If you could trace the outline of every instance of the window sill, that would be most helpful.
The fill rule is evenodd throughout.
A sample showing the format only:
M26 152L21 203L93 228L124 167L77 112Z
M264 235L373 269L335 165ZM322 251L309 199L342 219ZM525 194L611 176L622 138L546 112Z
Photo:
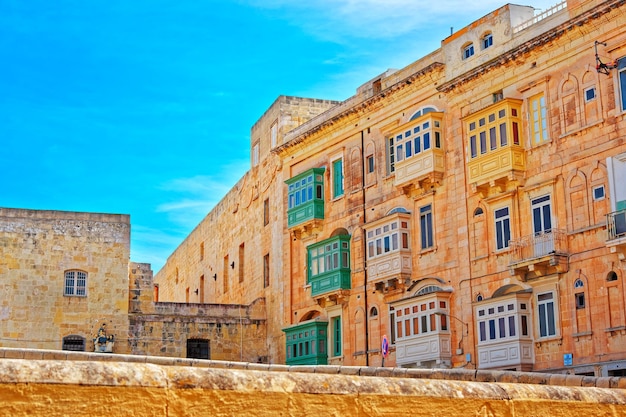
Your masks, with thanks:
M618 334L621 335L626 334L626 326L615 326L617 327L613 327L605 329L605 332L610 334L609 335L609 336L613 336Z
M581 337L590 336L594 333L591 331L584 331L586 332L581 332L572 334L573 337L577 339Z
M549 336L551 337L546 337L535 342L535 347L540 348L543 344L557 342L560 346L562 343L562 337L558 336Z
M438 247L436 246L434 246L432 247L420 250L419 255L419 257L421 257L432 252L433 253L437 252Z

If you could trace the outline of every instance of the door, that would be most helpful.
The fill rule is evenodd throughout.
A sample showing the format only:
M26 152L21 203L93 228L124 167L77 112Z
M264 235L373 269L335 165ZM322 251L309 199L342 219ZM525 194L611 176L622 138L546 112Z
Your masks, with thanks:
M534 236L533 234L534 257L539 257L554 252L554 237L552 231L551 206L550 195L545 196L534 199L531 202Z

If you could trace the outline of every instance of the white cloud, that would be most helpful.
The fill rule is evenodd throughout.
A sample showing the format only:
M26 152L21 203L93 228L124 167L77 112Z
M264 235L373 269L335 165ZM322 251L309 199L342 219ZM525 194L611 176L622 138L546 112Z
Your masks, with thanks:
M264 9L270 13L288 21L311 35L324 40L343 43L349 38L380 39L391 39L417 31L452 26L458 29L487 14L505 5L506 1L498 0L468 1L459 0L433 1L429 2L410 0L320 0L313 2L293 2L289 0L248 0L248 4L257 8ZM530 5L536 8L545 9L557 4L560 0L529 0Z

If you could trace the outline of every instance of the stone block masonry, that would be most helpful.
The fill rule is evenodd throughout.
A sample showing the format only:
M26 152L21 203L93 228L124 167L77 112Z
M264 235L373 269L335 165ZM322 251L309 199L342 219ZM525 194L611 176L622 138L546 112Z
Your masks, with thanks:
M451 379L420 379L403 377L363 376L354 368L320 367L321 373L316 372L317 367L304 367L287 372L281 372L224 367L206 368L158 365L150 363L5 359L0 360L0 398L3 414L16 417L25 416L129 415L138 416L204 416L363 415L374 416L383 415L448 416L486 415L511 416L546 415L555 416L613 416L626 414L626 390L590 387L466 381ZM394 369L386 369L392 376Z

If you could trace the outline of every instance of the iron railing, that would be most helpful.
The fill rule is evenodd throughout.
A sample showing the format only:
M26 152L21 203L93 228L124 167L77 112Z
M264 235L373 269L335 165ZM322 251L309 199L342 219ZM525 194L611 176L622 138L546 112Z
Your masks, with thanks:
M511 264L543 257L552 254L567 254L567 245L566 232L562 230L552 229L552 230L540 232L525 236L521 238L510 241L510 246L512 250L511 259Z
M622 237L626 237L626 209L617 211L607 214L607 222L608 240L612 240L617 239Z

